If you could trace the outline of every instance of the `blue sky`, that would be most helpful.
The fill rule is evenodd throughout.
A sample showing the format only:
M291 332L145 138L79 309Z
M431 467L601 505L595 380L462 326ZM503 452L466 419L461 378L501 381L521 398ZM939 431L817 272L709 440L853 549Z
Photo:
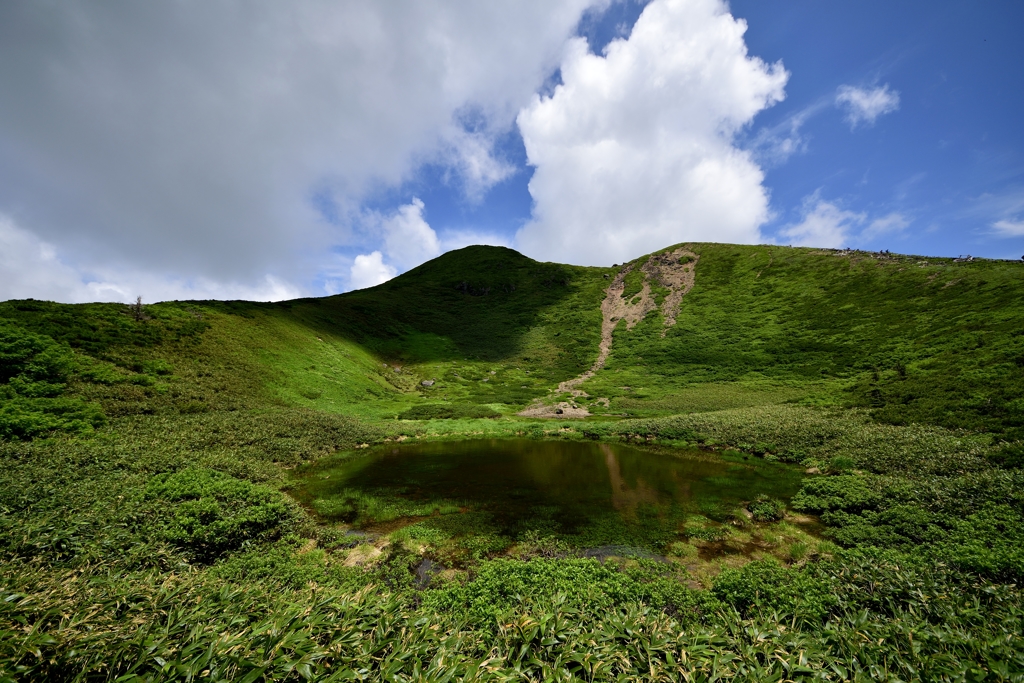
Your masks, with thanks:
M850 130L840 110L828 108L809 118L801 129L807 149L768 169L767 180L780 223L798 221L802 199L816 191L852 210L878 216L898 211L911 222L901 234L851 242L851 246L940 255L970 253L996 258L1019 258L1024 252L1024 228L1011 237L992 229L996 221L1024 222L1024 130L1019 123L1024 106L1024 45L1019 32L1024 23L1024 5L1018 2L840 3L793 2L763 3L742 0L732 3L733 12L748 21L747 43L751 51L769 60L782 59L792 74L785 101L759 115L753 128L779 126L818 102L831 100L842 83L869 87L884 83L899 92L899 110L879 117L874 125Z
M1024 251L1024 225L1015 232L993 228L997 222L1024 223L1024 126L1019 125L1024 107L1024 42L1018 33L1024 25L1024 5L1017 2L987 3L984 7L960 2L898 3L823 3L805 0L781 3L732 0L732 13L747 22L746 43L751 53L769 62L781 61L790 73L785 100L759 113L741 136L740 145L758 151L767 132L790 137L794 121L807 116L798 129L799 150L780 158L762 154L773 214L763 226L764 236L783 245L792 242L782 231L804 219L810 201L826 201L846 212L865 216L853 228L843 246L928 255L974 254L992 258L1020 258ZM498 153L515 166L516 173L490 190L483 201L468 201L455 182L445 182L445 168L425 167L412 180L377 197L374 206L382 211L415 195L424 201L427 221L437 230L486 230L513 240L515 230L530 218L531 199L527 184L531 176L520 134L514 128L501 141ZM869 90L885 86L899 95L898 109L852 127L846 110L835 105L838 89L845 84ZM598 53L612 39L627 34L644 4L627 2L582 22L578 30ZM891 232L860 235L871 221L894 214L902 216L907 226Z
M506 244L538 259L607 266L682 240L890 249L902 253L1020 258L1024 251L1024 136L1018 121L1024 105L1024 3L747 1L743 0L497 0L304 2L254 7L238 0L143 3L41 1L0 7L0 294L71 301L189 298L275 299L334 293L383 281L447 250L473 243Z

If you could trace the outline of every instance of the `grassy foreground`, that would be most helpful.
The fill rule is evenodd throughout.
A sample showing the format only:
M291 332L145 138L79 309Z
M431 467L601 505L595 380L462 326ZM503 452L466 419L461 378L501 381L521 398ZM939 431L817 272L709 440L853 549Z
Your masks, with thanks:
M696 279L670 328L656 308L632 329L617 327L609 360L576 397L559 394L556 385L587 370L598 356L604 289L619 270L536 263L507 249L474 247L447 254L379 287L340 296L278 303L169 302L136 309L111 303L70 306L28 300L0 303L0 680L1024 680L1024 264L697 243ZM369 539L314 515L291 495L303 466L386 442L483 437L624 441L660 451L698 447L714 458L764 458L810 471L788 509L754 499L723 522L695 517L672 539L601 561L540 528L501 538L456 510L393 518L367 504L357 514L387 529ZM536 401L576 400L593 415L583 420L532 420L515 414ZM424 557L444 560L447 569L424 586L416 572ZM809 516L821 521L820 535L796 523ZM627 296L642 285L627 278Z

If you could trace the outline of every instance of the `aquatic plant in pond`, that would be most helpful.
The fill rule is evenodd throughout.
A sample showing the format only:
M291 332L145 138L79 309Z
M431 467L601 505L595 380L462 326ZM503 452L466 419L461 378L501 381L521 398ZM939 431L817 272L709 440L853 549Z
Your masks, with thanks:
M479 536L492 536L491 551L516 542L556 535L579 547L619 544L639 548L659 547L688 535L686 521L695 517L721 523L735 518L737 510L760 495L786 501L801 487L802 471L784 465L722 457L696 450L668 454L608 443L517 440L480 440L396 445L334 457L302 471L293 495L324 518L386 533L407 526L402 538L413 540Z

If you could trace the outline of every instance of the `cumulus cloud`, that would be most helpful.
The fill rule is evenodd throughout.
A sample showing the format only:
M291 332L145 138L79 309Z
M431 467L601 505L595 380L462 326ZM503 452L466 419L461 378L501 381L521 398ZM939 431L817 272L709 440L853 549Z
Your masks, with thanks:
M803 199L800 222L783 227L777 234L794 245L833 248L852 246L852 242L859 241L869 242L882 236L900 234L912 221L900 212L894 212L872 219L864 212L857 212L845 209L837 202L821 198L819 191Z
M449 251L472 245L510 246L508 239L496 234L473 230L449 230L440 235L431 227L424 217L425 204L415 196L409 204L403 205L391 214L369 213L364 220L364 230L379 237L381 248L356 257L349 270L347 281L341 277L329 277L324 285L328 294L333 294L349 289L358 289L382 283L409 269Z
M890 90L888 84L878 87L868 89L847 85L839 86L835 100L836 106L846 110L847 120L853 129L863 123L871 126L879 116L898 110L900 102L898 91Z
M403 205L390 215L370 214L366 219L366 230L380 236L383 245L382 249L357 256L350 270L350 289L359 289L376 285L391 279L400 272L420 264L443 253L441 243L436 233L426 221L423 214L425 204L415 196L409 204ZM328 283L329 292L337 287L337 283L333 281ZM383 261L386 255L388 262Z
M516 170L515 166L495 155L493 150L494 142L488 135L456 128L447 135L448 149L447 162L459 175L467 199L475 203L480 202L487 190L513 175Z
M361 289L378 285L391 279L396 276L397 270L392 266L383 263L383 255L379 250L368 254L356 256L350 270L350 289Z
M374 1L280 3L237 0L155 3L41 0L0 6L0 182L0 211L17 211L20 224L85 270L126 267L174 273L189 281L248 282L257 286L272 269L293 281L318 270L327 247L351 245L361 237L348 227L368 189L401 183L423 163L449 164L474 197L508 176L509 168L493 151L495 136L509 129L516 114L556 66L564 44L591 0ZM308 201L314 189L329 199L337 221L327 221ZM477 113L471 131L461 119L467 108Z
M809 246L835 248L846 246L855 228L865 221L865 214L844 210L834 203L821 199L816 195L804 200L802 221L784 228L779 232L782 236L790 239L792 244L799 246Z
M749 153L734 145L735 134L760 111L783 98L788 74L780 64L770 65L748 54L743 37L747 24L732 17L721 0L654 0L644 9L628 38L611 41L601 55L592 54L583 38L570 41L561 64L562 82L549 97L538 97L517 116L530 164L536 168L528 187L535 203L532 218L517 234L516 245L531 255L583 264L604 264L625 260L681 240L756 242L762 239L759 228L768 216L768 194L762 184L764 175Z
M78 301L77 296L83 288L83 284L77 273L59 260L53 247L20 228L8 217L0 215L0 300L23 298L34 298L50 300Z
M54 247L18 226L8 217L0 215L0 300L30 298L77 303L95 301L133 302L140 295L148 302L176 299L236 299L271 301L295 298L304 294L302 289L279 277L267 274L254 282L243 283L205 278L185 279L130 267L103 268L93 271L84 271L60 259Z
M384 236L384 249L389 259L401 270L405 270L437 256L441 253L440 244L436 233L423 217L424 203L418 198L414 197L411 203L400 207L394 214L380 221L380 229Z

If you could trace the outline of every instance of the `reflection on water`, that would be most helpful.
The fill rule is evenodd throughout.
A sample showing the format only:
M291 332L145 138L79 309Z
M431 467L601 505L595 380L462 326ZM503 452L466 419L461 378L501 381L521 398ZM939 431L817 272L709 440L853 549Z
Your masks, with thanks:
M646 484L642 477L638 476L635 484L632 488L623 477L617 455L609 444L600 444L599 448L604 454L610 482L612 504L615 509L630 519L635 519L638 505L645 503L656 507L659 502L659 496L657 491Z
M474 441L406 444L341 455L303 471L294 495L325 518L342 520L366 528L384 528L438 515L486 527L493 532L513 536L528 532L574 535L589 543L622 542L651 543L677 532L687 515L700 514L720 521L761 492L787 501L799 489L801 474L797 469L755 460L727 460L699 451L652 452L619 444L518 440L478 440Z

